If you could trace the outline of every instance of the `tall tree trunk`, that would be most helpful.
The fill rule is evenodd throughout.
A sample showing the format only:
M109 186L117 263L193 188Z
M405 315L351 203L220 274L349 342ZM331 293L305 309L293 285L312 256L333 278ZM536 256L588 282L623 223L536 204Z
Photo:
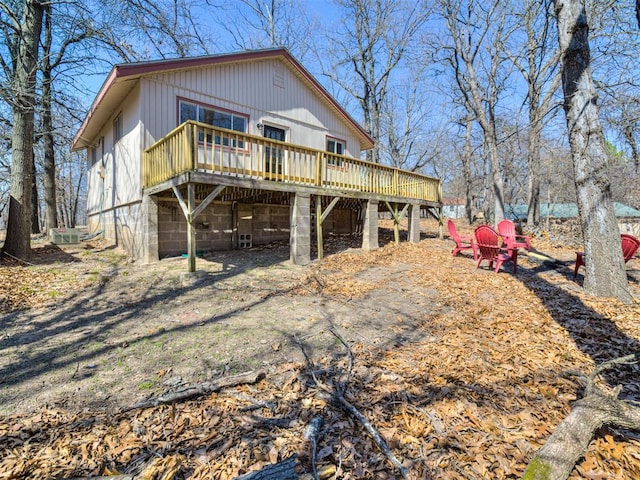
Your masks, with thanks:
M504 199L504 185L503 174L498 154L497 141L495 137L495 131L493 131L490 142L488 142L487 147L489 155L491 176L492 180L492 190L494 202L493 215L493 221L495 225L505 218Z
M528 199L527 226L532 227L539 224L540 220L540 189L541 185L540 178L540 134L539 123L531 118L537 116L537 112L532 111L533 100L530 105L530 125L528 137L529 148L528 151Z
M465 213L469 224L472 224L473 220L472 201L472 196L473 186L471 169L472 153L471 143L472 137L473 116L471 111L466 118L465 133L465 141L463 157L462 161L464 185L465 187Z
M560 84L560 77L558 73L559 55L556 42L552 41L550 37L550 29L553 22L552 3L538 0L525 0L516 7L523 31L526 35L526 44L524 52L510 55L514 65L520 72L528 88L527 95L525 101L528 106L529 113L528 148L527 222L530 227L537 226L540 221L540 191L541 187L540 174L541 153L540 155L541 133L546 115L550 112L554 95Z
M445 13L445 20L453 45L453 53L447 60L453 68L457 85L467 107L473 111L476 120L482 129L485 152L488 156L490 168L489 175L491 183L490 191L493 204L492 221L497 223L504 218L504 186L503 173L498 150L495 110L504 79L500 74L503 56L494 53L503 50L507 37L505 27L506 9L500 0L494 0L486 6L486 10L475 8L476 4L472 2L465 6L460 0L440 0ZM486 62L485 78L480 79L475 71L477 67L483 68L484 59L479 56L479 51L489 57ZM476 11L486 12L486 16L475 16L471 14ZM485 208L489 201L485 195ZM487 40L491 34L491 41Z
M620 233L614 212L607 169L608 159L596 101L597 97L590 70L590 51L588 39L588 24L584 0L555 0L558 23L558 33L562 57L562 79L564 95L564 106L568 127L581 224L585 245L586 262L584 288L588 294L603 297L614 297L625 302L632 302L632 297L628 289L625 266L620 245Z
M77 184L74 193L72 213L72 227L75 227L78 221L78 207L84 174L83 168L78 174Z
M8 253L19 258L27 258L30 253L30 243L32 200L33 152L35 93L36 76L39 40L42 27L43 7L39 0L26 0L20 27L21 36L15 66L12 85L14 97L13 110L12 159L8 225L6 238L3 250Z
M40 234L41 232L40 226L39 205L39 195L37 185L37 180L35 160L35 156L32 152L32 201L32 205L31 234Z
M44 193L46 209L46 232L58 227L57 216L56 193L56 178L55 149L53 132L52 111L52 67L50 59L51 51L52 34L51 23L51 8L49 4L45 7L44 26L44 48L42 72L43 73L42 88L42 115L44 167Z

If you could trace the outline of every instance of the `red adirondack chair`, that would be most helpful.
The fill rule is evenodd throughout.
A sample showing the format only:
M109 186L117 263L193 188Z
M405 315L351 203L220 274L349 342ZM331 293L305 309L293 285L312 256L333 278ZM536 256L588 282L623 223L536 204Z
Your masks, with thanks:
M452 252L452 256L456 256L460 252L467 249L471 249L473 253L474 261L477 257L477 250L472 236L463 236L459 235L457 231L454 223L452 220L448 220L448 227L449 233L452 239L456 244Z
M636 253L640 247L640 240L631 235L627 234L621 234L621 245L623 253L623 257L626 264ZM574 270L573 279L577 277L578 270L580 266L585 265L585 256L584 252L576 252L576 261Z
M498 231L504 242L507 248L511 249L516 248L523 248L530 252L531 246L530 237L516 234L515 224L510 220L504 219L497 224Z
M514 275L517 270L517 262L518 248L503 248L498 233L491 227L487 225L481 225L475 231L475 237L478 253L476 270L484 259L489 262L489 268L492 268L494 263L496 264L494 271L497 273L504 262L512 261Z

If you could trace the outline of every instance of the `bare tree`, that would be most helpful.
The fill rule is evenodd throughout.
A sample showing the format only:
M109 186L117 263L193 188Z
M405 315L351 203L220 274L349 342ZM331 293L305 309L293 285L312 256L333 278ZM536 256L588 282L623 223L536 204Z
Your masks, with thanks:
M101 10L96 13L96 23L101 25L94 28L94 36L107 46L120 60L128 62L156 58L184 57L199 54L208 54L215 50L216 42L211 29L206 26L205 19L211 19L211 12L206 6L216 6L211 2L205 2L194 0L103 0Z
M364 128L376 143L375 147L367 153L367 161L380 162L380 147L383 110L389 90L389 84L392 74L402 66L416 46L417 35L431 13L426 3L389 0L379 0L375 2L364 0L337 0L336 3L343 9L342 18L351 19L353 23L345 23L343 31L331 32L331 40L332 54L336 59L329 69L325 69L324 74L346 91L351 97L356 99L362 112Z
M86 181L87 167L80 154L67 152L60 152L60 167L56 172L56 180L58 187L57 191L58 199L57 203L58 209L58 215L63 224L68 227L75 227L77 223L79 215L79 208L84 206L82 193L86 187Z
M4 229L6 224L6 214L9 201L10 179L10 134L8 130L10 126L3 118L0 118L1 122L0 123L0 229Z
M528 189L527 201L528 205L527 221L529 226L537 225L540 220L540 180L541 137L545 119L553 108L554 95L560 85L559 60L557 41L551 34L552 18L551 12L552 0L525 0L516 4L520 11L514 11L517 23L524 31L525 45L516 53L512 52L509 56L524 79L527 88L526 103L528 110L528 163L527 167Z
M10 39L8 43L11 59L0 58L1 65L9 84L2 85L2 98L11 104L13 112L11 183L9 205L8 229L3 251L19 258L27 258L30 254L30 244L32 200L34 119L39 42L42 27L43 5L39 0L25 0L24 4L18 5L14 2L0 2L0 9L7 20L2 19L4 28ZM15 14L19 11L23 12L20 20Z
M513 121L513 117L509 116L508 118L500 117L497 122L498 129L502 134L502 138L498 145L499 157L510 160L504 162L503 166L504 178L504 195L505 205L509 206L525 204L527 200L527 177L521 173L527 170L528 163L527 159L530 148L529 142L530 138L530 133L521 127L518 123ZM540 175L539 167L536 172L536 176ZM512 213L512 211L506 211L506 213Z
M497 222L504 218L504 185L502 169L498 151L498 133L496 127L496 109L504 81L508 74L503 68L505 44L508 37L506 26L506 10L502 1L494 0L489 4L472 0L439 0L450 41L444 46L445 60L453 71L455 81L459 93L482 129L484 145L490 166L491 192L493 196L493 221Z
M423 84L426 80L427 62L416 62L406 74L409 78L405 81L401 81L390 87L381 112L381 127L380 158L381 162L399 168L412 171L424 171L427 166L435 169L435 161L441 154L443 132L430 122L433 109L427 100L427 93Z
M473 221L473 212L472 208L473 194L473 179L471 166L473 157L472 154L472 140L473 118L471 112L468 113L464 121L465 135L464 148L462 158L462 166L465 191L465 214L470 225Z
M54 134L55 130L53 119L53 105L55 93L53 80L55 71L63 65L68 69L70 64L77 63L86 59L81 57L69 58L73 46L87 40L92 34L90 25L86 18L86 12L83 6L78 4L66 4L58 6L48 2L45 6L43 36L43 51L41 64L42 84L40 112L41 118L41 130L40 135L43 141L44 182L44 193L46 209L46 232L58 226L56 183L55 138ZM54 20L58 21L58 30L63 32L62 38L56 38L56 47L54 51ZM63 8L69 8L71 11L64 11ZM67 105L67 110L72 107Z
M217 10L223 14L217 16L216 22L229 33L233 39L235 48L248 49L281 47L287 49L299 59L303 59L309 51L312 45L312 23L308 17L303 3L295 0L241 0L226 7L224 6ZM240 15L242 22L235 21Z
M578 204L587 260L584 287L587 293L603 297L614 297L625 302L630 302L632 297L628 289L625 267L621 249L611 247L620 244L620 237L612 202L609 179L607 175L607 154L596 101L597 97L590 68L589 28L584 0L555 0L555 7L558 24L558 35L562 58L562 80L564 95L564 106L567 122L573 162Z

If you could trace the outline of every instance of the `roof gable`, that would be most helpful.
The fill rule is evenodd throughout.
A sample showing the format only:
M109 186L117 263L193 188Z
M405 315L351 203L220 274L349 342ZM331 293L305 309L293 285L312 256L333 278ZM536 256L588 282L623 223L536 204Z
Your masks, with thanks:
M312 92L353 130L360 141L361 149L365 150L373 147L374 142L364 129L354 120L305 68L285 49L279 48L226 54L151 61L115 65L102 86L95 99L73 141L72 148L74 150L88 147L99 131L110 117L114 114L116 108L142 77L155 75L166 72L237 63L250 62L268 59L278 59L304 83Z

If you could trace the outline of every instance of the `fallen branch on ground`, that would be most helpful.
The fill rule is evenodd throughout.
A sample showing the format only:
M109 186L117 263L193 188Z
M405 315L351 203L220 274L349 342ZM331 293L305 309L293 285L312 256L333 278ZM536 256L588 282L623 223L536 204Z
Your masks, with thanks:
M304 433L304 437L310 444L310 452L312 471L313 479L318 480L317 459L317 443L320 436L323 420L321 416L315 416L309 423L305 429Z
M225 388L246 384L250 384L255 383L266 377L265 371L250 371L244 373L232 376L219 378L213 381L191 386L183 387L178 391L162 395L158 397L145 400L134 405L134 406L124 410L125 411L136 409L146 408L192 399L199 396L217 392Z
M96 476L88 477L75 477L68 479L71 480L134 480L135 475L117 475L113 476L100 476L94 477Z
M617 398L622 388L617 386L610 394L595 385L595 379L599 374L615 365L636 363L639 353L606 362L597 367L587 379L587 384L584 398L576 402L571 412L558 426L545 444L532 459L523 475L522 480L563 480L567 478L573 469L576 463L586 450L595 432L602 426L606 425L634 430L640 430L640 407Z
M400 462L387 445L385 441L375 428L359 410L344 398L347 386L351 378L352 371L354 360L353 354L349 346L341 336L332 329L329 331L340 341L347 351L349 360L344 382L337 382L336 388L331 388L327 385L318 379L314 373L314 367L309 357L300 343L304 356L308 364L310 372L315 383L320 389L329 396L325 399L341 408L344 412L356 419L367 431L378 447L388 459L400 472L403 478L409 480L409 473L407 468Z

